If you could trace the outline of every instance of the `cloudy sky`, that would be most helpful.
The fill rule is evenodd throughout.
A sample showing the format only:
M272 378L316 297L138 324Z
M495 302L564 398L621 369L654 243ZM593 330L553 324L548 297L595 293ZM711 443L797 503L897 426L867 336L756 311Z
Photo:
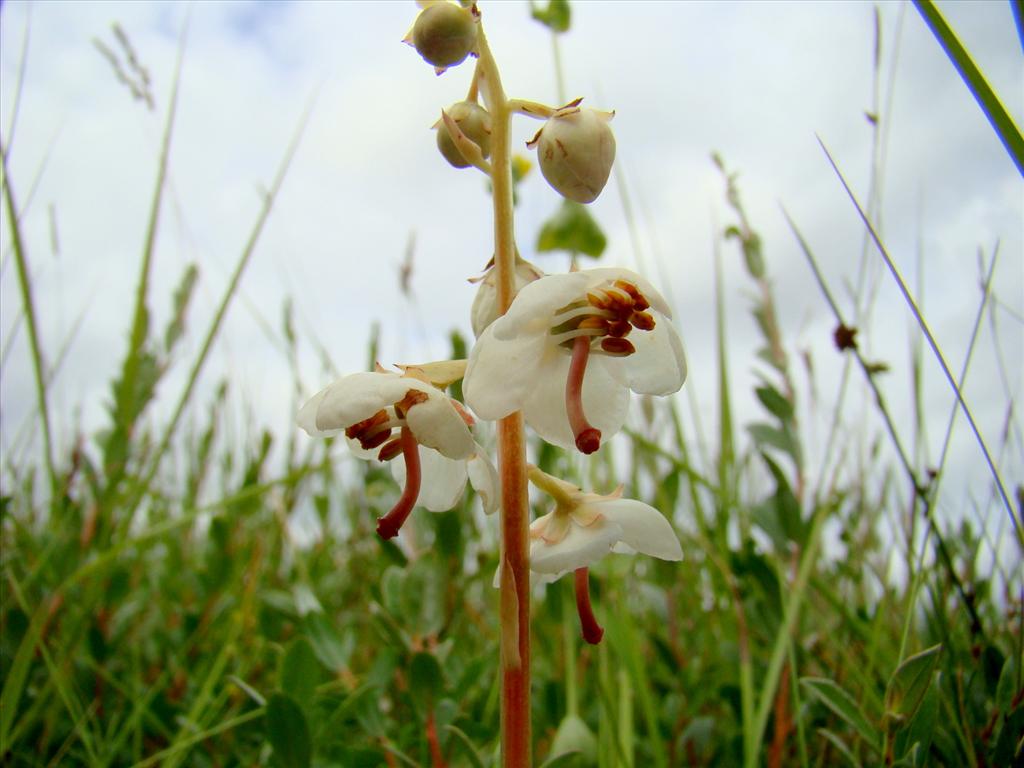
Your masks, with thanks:
M129 315L183 26L188 21L166 201L162 209L150 301L157 329L167 321L173 287L188 264L197 263L201 276L177 367L161 388L161 409L170 410L307 104L312 106L301 143L200 385L199 404L224 375L251 424L291 430L293 372L280 341L282 305L294 300L302 387L308 394L328 381L316 346L322 344L339 372L363 368L371 322L380 322L382 363L416 361L445 356L450 328L469 329L470 284L490 256L490 200L476 171L453 171L436 153L430 128L441 108L464 97L471 71L467 64L439 77L400 41L417 13L412 2L6 2L0 9L0 127L23 224L46 355L51 364L71 339L51 392L57 432L67 444L79 424L89 433L102 425L109 382L126 345ZM818 406L809 414L812 460L834 401L841 361L831 346L832 317L782 216L782 205L801 227L847 311L864 247L862 226L816 141L820 135L862 200L869 187L873 132L864 112L879 111L885 150L879 227L920 300L953 369L960 370L980 296L978 251L988 260L998 241L996 332L986 324L965 392L1009 482L1024 476L1019 430L1003 449L1008 400L1024 394L1024 185L1005 151L913 5L880 3L881 56L875 95L873 4L865 2L574 2L573 29L561 41L567 95L616 112L617 164L635 212L638 241L631 239L621 188L613 182L590 208L610 237L604 264L642 267L671 299L690 359L692 396L711 428L715 404L713 257L716 230L731 222L720 176L708 158L716 150L737 171L750 219L763 238L789 352L814 360ZM557 103L551 39L521 2L481 2L484 21L510 96ZM1024 123L1022 50L1008 2L946 3L940 5L1018 122ZM5 212L0 317L4 351L0 437L5 450L24 447L35 398ZM884 383L904 436L911 436L910 315L875 253L868 249L869 270L880 282L871 325L861 333L869 354L893 366ZM749 315L752 288L733 243L722 250L730 339L729 358L741 424L754 420L757 335ZM944 508L954 513L985 502L991 489L985 466L961 421ZM532 259L537 229L560 201L536 171L523 183L516 221L520 249ZM152 110L119 81L94 41L125 58L111 28L121 25L151 78ZM930 456L936 458L952 400L937 364L925 356L924 386ZM860 394L850 400L846 420L878 426L870 404ZM413 237L412 301L402 297L397 276ZM11 130L17 79L26 33L28 48L17 121ZM513 126L520 152L539 125L523 118ZM549 272L566 269L564 257L547 255L535 259Z

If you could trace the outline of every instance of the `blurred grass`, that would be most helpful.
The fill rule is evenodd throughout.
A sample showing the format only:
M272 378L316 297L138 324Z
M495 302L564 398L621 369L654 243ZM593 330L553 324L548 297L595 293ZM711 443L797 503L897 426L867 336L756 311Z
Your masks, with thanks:
M493 765L498 731L495 534L470 495L451 513L413 515L403 547L377 540L372 526L398 492L386 468L350 461L341 446L258 430L246 441L232 440L225 427L235 382L225 382L208 403L197 402L194 388L283 179L296 143L289 148L168 420L150 418L175 345L189 332L189 299L200 273L189 267L174 293L172 322L158 335L148 324L149 274L173 127L176 88L172 92L124 362L114 377L109 429L50 440L46 404L47 360L35 334L29 244L24 243L4 153L4 192L24 306L45 441L41 460L4 461L0 516L3 600L0 609L0 762L5 765L132 765L427 766ZM585 466L551 447L537 446L540 466L603 490L628 477L628 493L658 506L680 531L686 556L682 564L610 556L593 569L595 606L609 634L596 649L578 642L569 583L555 582L534 594L534 727L537 763L599 766L758 765L1012 765L1024 736L1023 622L1020 560L999 561L991 497L977 519L939 520L932 514L945 464L945 448L933 478L906 445L925 436L901 431L885 405L880 368L854 348L841 352L860 366L877 423L846 415L845 380L833 401L810 400L796 381L787 331L777 316L769 251L742 204L738 177L716 156L731 220L714 241L717 390L712 446L705 446L677 400L641 402L627 432ZM722 270L730 261L743 264L763 347L752 362L759 381L751 392L736 392L726 359L730 342ZM992 254L964 364L953 385L962 389L982 317L999 305ZM277 343L296 371L299 346L312 345L329 364L323 343L295 335L287 306ZM796 222L790 227L840 325L847 321ZM808 461L808 423L830 422L825 462ZM737 397L757 402L760 416L740 437L733 413ZM859 310L871 302L860 279L854 302L861 341L873 332ZM296 517L314 521L318 533L308 545L298 540ZM839 448L846 441L872 446L867 457ZM368 331L368 363L376 359L376 329ZM1020 429L1009 392L1008 432ZM465 341L453 334L452 356L465 356ZM177 429L185 410L197 416L189 430ZM890 467L883 441L901 460ZM894 560L906 576L890 576ZM863 210L880 210L873 196Z

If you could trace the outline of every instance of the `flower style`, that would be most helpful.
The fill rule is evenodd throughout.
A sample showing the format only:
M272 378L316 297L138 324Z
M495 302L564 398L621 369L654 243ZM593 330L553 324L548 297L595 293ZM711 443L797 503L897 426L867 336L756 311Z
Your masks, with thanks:
M470 356L463 386L466 401L479 417L493 421L520 409L529 425L546 441L565 448L574 446L587 455L599 449L602 434L615 434L625 421L629 390L642 394L666 395L678 391L686 378L686 361L680 337L670 321L670 311L661 295L641 276L622 268L602 268L543 277L523 287L507 312L484 330Z
M416 504L433 511L444 511L452 508L461 497L467 478L480 495L487 511L493 511L497 505L497 474L485 454L475 443L469 430L474 418L456 401L448 397L436 384L443 386L461 377L462 360L421 366L408 366L399 374L381 369L345 376L314 395L299 411L297 422L310 436L330 436L343 432L354 454L361 458L389 461L402 454L404 463L392 462L392 473L405 489L394 508L377 521L377 533L384 539L394 538Z
M528 471L529 480L555 500L555 507L553 511L535 520L530 527L530 569L548 580L555 580L570 571L574 572L577 606L585 639L592 644L598 642L603 633L594 616L590 601L588 571L590 565L611 551L646 554L668 561L681 561L683 554L679 541L668 520L654 508L642 502L621 497L621 486L609 495L582 492L580 488L531 466Z

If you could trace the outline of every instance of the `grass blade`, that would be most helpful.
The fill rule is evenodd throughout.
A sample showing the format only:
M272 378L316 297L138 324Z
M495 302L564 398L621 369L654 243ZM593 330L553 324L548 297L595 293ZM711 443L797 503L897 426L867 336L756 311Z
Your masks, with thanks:
M44 455L52 493L56 495L58 483L53 456L51 424L46 395L46 379L45 368L38 330L37 317L33 300L31 281L28 271L27 259L21 234L20 222L7 163L7 148L0 143L0 156L2 160L3 182L3 196L12 238L12 242L26 326L28 333L37 396L43 433Z
M914 0L914 4L966 84L1021 174L1024 175L1024 139L1020 130L955 33L931 0Z
M818 141L850 200L854 205L860 217L888 268L924 335L962 409L986 461L1004 505L1013 523L1020 544L1024 548L1024 532L1014 512L1012 504L1001 477L989 450L946 360L914 298L911 294L900 272L826 146L819 137Z

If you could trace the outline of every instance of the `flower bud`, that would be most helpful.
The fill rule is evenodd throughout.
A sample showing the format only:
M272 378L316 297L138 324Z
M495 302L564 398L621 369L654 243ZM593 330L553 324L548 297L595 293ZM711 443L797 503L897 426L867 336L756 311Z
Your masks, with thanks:
M470 282L479 282L480 286L474 299L471 311L471 322L474 334L478 338L483 332L499 315L497 289L497 272L492 261L482 278L474 278ZM515 271L515 282L514 289L516 294L527 284L543 276L544 272L531 263L517 256Z
M489 112L475 102L463 101L452 105L447 111L464 135L480 148L482 157L487 158L490 153L490 142L492 122ZM440 121L434 126L437 130L437 145L441 153L450 164L457 168L464 168L470 165L456 145L444 123Z
M548 183L565 198L581 203L589 203L596 199L606 184L615 155L615 139L608 123L615 114L571 106L557 110L528 145L537 147L541 171Z
M411 42L423 59L440 70L461 63L470 53L476 44L477 28L476 20L472 11L449 2L441 2L429 6L420 13L416 20L411 33Z

